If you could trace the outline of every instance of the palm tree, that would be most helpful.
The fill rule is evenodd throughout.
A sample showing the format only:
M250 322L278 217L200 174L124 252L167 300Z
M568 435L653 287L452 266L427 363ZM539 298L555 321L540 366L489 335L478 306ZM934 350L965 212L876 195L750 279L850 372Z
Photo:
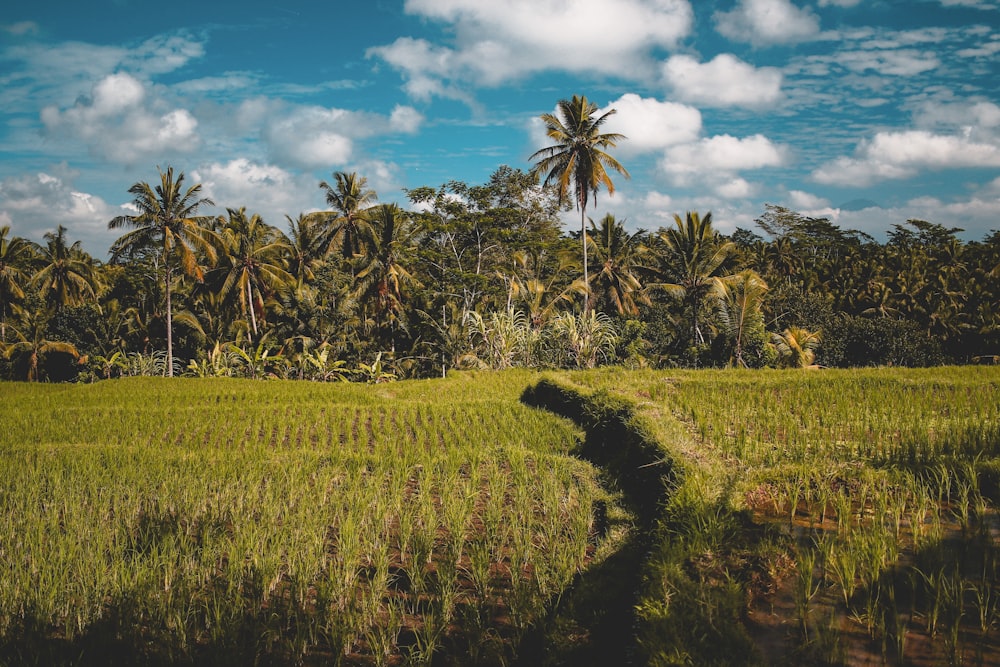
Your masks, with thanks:
M782 366L792 368L804 368L812 366L815 358L815 349L820 345L820 335L819 331L811 332L803 328L793 326L786 329L780 334L772 334L772 341L778 354L779 361Z
M39 260L40 268L33 276L31 282L38 286L42 298L58 312L62 307L79 305L89 298L95 298L95 285L97 277L92 258L84 252L80 240L67 246L66 233L67 229L60 225L55 233L45 233L46 246L41 249Z
M612 214L607 214L601 219L599 228L591 219L591 230L587 234L587 240L601 266L601 270L594 278L598 294L621 315L635 316L639 314L638 303L649 303L648 297L641 293L642 285L633 270L648 251L642 242L646 230L640 230L631 235L626 232L623 223L619 223Z
M761 311L768 285L755 271L748 269L729 277L726 281L722 312L725 325L734 344L732 362L736 367L748 367L744 356L746 345L755 332L759 332L759 338L765 340L763 316Z
M396 323L401 313L405 286L419 284L407 267L414 251L418 229L406 213L397 204L382 204L372 210L368 221L369 225L363 241L368 252L359 258L356 278L355 295L366 308L372 308L377 326L387 323Z
M366 213L376 200L377 196L375 191L367 188L367 180L356 173L334 172L335 186L332 186L325 181L320 182L319 187L324 190L327 203L337 215L331 220L330 235L328 241L332 244L339 241L344 259L350 259L361 251L361 246L367 226Z
M300 289L315 278L315 272L324 262L323 258L326 252L322 222L318 214L300 214L296 220L286 215L289 225L289 233L287 237L290 252L289 273L296 277L296 286Z
M601 127L616 110L612 109L595 118L598 108L585 97L573 95L572 100L560 100L557 105L558 115L547 113L540 116L546 127L546 134L555 144L535 152L529 159L539 161L530 171L534 176L545 172L544 185L555 182L561 204L566 199L572 185L573 199L581 214L581 241L583 245L584 284L589 287L586 229L586 208L592 197L596 204L596 195L601 186L606 187L609 194L614 194L614 185L608 173L608 167L629 178L627 170L603 149L614 147L625 136L617 133L600 133ZM588 309L589 299L585 297L584 312Z
M565 279L566 275L579 269L577 258L571 253L557 253L555 265L547 276L544 251L537 253L518 251L512 254L513 270L510 276L501 272L501 276L508 285L507 310L514 308L516 299L526 312L531 326L536 330L542 329L557 312L563 303L570 303L578 295L586 296L588 292L586 285L578 278L567 285Z
M727 261L738 249L732 241L723 241L713 229L711 212L702 217L696 212L688 212L684 220L674 214L675 227L662 231L657 235L663 245L660 272L662 282L655 286L680 298L690 312L690 326L692 347L704 341L699 326L699 312L705 300L713 295L720 296L723 292L723 282Z
M70 343L48 340L45 335L50 320L54 312L51 308L44 307L29 310L22 319L23 325L20 330L15 330L18 341L5 346L3 352L6 358L13 360L22 360L26 364L25 379L30 382L37 382L40 378L39 366L41 358L46 355L54 353L61 353L70 355L75 359L79 359L80 355L75 346Z
M28 240L18 237L9 238L10 225L0 226L0 344L6 343L6 327L7 317L20 311L18 304L24 297L24 288L29 282L28 271L38 247Z
M171 289L175 265L186 275L202 279L203 273L196 251L202 251L209 262L215 262L215 253L210 242L211 234L203 225L204 218L196 217L197 210L203 205L215 205L210 199L201 197L201 183L185 189L183 171L175 179L172 166L165 171L159 170L160 184L153 188L146 182L135 183L128 191L134 196L133 203L139 214L118 216L109 222L109 229L134 228L118 239L111 248L113 262L122 255L154 244L162 249L161 260L166 303L167 375L173 376Z
M227 209L228 220L220 218L221 228L219 232L219 265L213 272L212 283L219 284L219 294L224 299L236 299L241 313L248 322L255 338L258 334L258 312L263 321L265 295L274 293L283 287L295 284L295 277L287 272L285 258L293 251L286 238L279 230L266 224L258 214L247 215L245 208Z

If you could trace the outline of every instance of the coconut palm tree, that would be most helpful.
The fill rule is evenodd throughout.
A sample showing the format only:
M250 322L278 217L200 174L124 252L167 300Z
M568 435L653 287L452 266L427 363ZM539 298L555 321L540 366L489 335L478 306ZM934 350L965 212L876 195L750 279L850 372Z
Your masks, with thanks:
M289 231L287 238L290 251L289 273L296 277L296 286L300 289L315 278L315 272L324 262L323 258L326 254L326 250L323 229L323 221L319 214L300 214L296 220L286 215L289 226Z
M57 312L64 307L79 305L89 298L94 299L96 294L97 273L92 258L83 250L80 240L68 246L66 238L66 228L60 225L55 233L45 233L46 246L41 248L38 261L41 268L32 277L31 282L38 287L41 297Z
M820 331L811 332L803 328L793 326L785 329L781 334L772 334L772 343L777 351L779 362L782 366L790 368L804 368L812 366L815 358L815 351L820 345Z
M137 182L129 190L138 214L118 216L109 222L109 229L132 228L117 240L111 248L112 261L117 261L121 256L139 249L155 245L160 248L166 310L167 359L166 372L168 376L173 376L171 289L175 268L187 275L202 279L203 270L198 261L198 251L202 252L209 263L215 261L215 252L211 243L211 232L204 226L205 218L195 216L200 207L214 204L211 199L200 197L202 185L198 183L184 190L184 172L174 177L173 167L168 167L166 171L159 170L160 182L155 189L145 182Z
M404 210L395 204L383 204L373 208L368 219L368 227L362 242L366 250L365 254L358 257L354 294L364 308L372 314L377 327L397 323L401 314L406 286L419 284L408 268L415 250L418 230Z
M14 332L18 340L4 346L3 354L17 365L24 364L25 370L25 379L30 382L37 382L40 378L40 360L46 355L54 353L67 354L78 360L80 355L75 346L70 343L50 340L45 335L50 320L54 313L53 308L42 306L41 308L28 310L23 316L20 328Z
M570 100L559 100L556 114L547 113L540 116L546 127L546 134L555 144L536 151L529 159L538 161L531 171L533 175L545 174L543 185L555 183L561 204L572 191L573 200L581 214L581 240L583 247L584 284L589 287L586 229L586 208L592 198L595 202L598 191L603 185L610 195L614 193L614 185L608 173L609 168L629 178L629 173L618 161L606 152L605 148L613 148L625 136L617 133L601 133L602 125L617 111L613 109L595 117L599 108L584 96L575 96ZM585 297L584 312L588 309L589 299Z
M367 187L367 180L356 173L334 172L335 185L332 186L325 181L320 182L319 187L324 190L327 204L333 209L335 215L330 222L328 242L332 244L339 241L343 258L348 260L360 252L367 225L366 213L378 198L375 191Z
M594 276L595 290L599 298L616 310L619 315L635 316L639 314L638 303L649 303L648 297L641 292L642 286L634 271L647 253L647 249L642 242L646 230L639 230L634 234L628 234L623 223L619 223L612 214L607 214L601 220L599 226L590 220L591 229L587 234L587 241L601 267L600 272Z
M729 277L725 282L725 292L722 304L722 315L727 331L733 342L732 364L738 367L748 367L744 354L749 338L756 338L762 342L766 342L766 338L762 312L762 307L768 286L761 276L750 268Z
M241 313L248 322L254 338L259 334L258 319L264 320L265 297L295 283L295 278L286 269L286 259L293 251L287 239L279 230L265 223L258 214L248 215L245 208L227 209L228 219L220 218L218 265L211 273L210 283L219 285L219 295L225 300L235 299Z
M699 325L699 312L707 298L723 295L723 278L726 274L727 261L738 250L733 242L722 240L712 227L712 217L710 212L701 218L697 212L688 212L684 220L674 214L675 227L659 231L658 238L662 245L658 271L661 281L656 287L680 298L690 313L691 344L695 346L704 341Z
M10 225L2 225L0 229L0 344L6 343L6 329L7 317L20 311L19 303L24 297L24 289L30 281L29 268L38 250L37 246L28 240L18 237L9 237Z

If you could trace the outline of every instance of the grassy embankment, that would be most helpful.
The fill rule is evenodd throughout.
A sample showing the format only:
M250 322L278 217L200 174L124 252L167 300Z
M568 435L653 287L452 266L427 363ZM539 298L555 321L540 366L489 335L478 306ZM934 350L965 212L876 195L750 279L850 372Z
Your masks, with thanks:
M957 664L1000 664L1000 600L997 502L1000 474L1000 370L989 368L943 368L939 369L800 372L625 372L613 370L553 375L547 384L578 400L585 417L612 403L632 426L630 437L661 447L673 488L665 494L643 570L637 617L640 662L654 664Z

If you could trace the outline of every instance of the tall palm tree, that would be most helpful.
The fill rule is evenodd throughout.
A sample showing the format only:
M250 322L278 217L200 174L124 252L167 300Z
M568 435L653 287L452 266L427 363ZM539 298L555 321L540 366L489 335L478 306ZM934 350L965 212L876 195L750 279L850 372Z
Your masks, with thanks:
M596 292L621 315L635 316L639 314L638 303L648 303L648 297L641 293L642 286L634 271L648 251L642 242L646 230L639 230L634 234L628 234L623 223L619 223L612 214L607 214L601 220L599 226L590 220L591 229L587 234L587 241L601 267L600 273L595 274Z
M375 191L367 187L367 179L355 173L336 172L333 174L336 185L332 186L325 181L320 182L319 187L324 190L327 204L332 208L336 215L331 221L329 242L333 244L339 241L343 257L348 260L362 251L361 244L364 238L367 225L366 213L378 198Z
M7 317L19 311L19 303L24 297L24 289L30 280L29 269L38 249L36 245L29 241L20 237L9 237L10 225L2 225L0 229L0 344L6 343L6 327Z
M95 285L97 281L97 274L92 258L83 250L80 240L68 246L66 238L66 228L60 225L55 233L45 233L46 246L41 248L39 259L40 268L33 276L31 282L38 286L42 299L57 311L66 306L80 305L88 298L96 298Z
M289 262L289 273L296 277L297 288L301 289L315 278L315 272L324 262L323 258L326 253L324 241L323 222L319 214L300 214L296 220L286 215L289 226L289 231L287 238L290 253Z
M265 296L276 292L286 285L294 285L295 279L286 269L286 259L292 251L287 239L279 230L265 223L258 214L248 215L245 208L227 210L229 220L219 219L222 225L219 235L219 266L213 270L212 282L219 285L220 296L227 300L235 298L240 311L249 324L255 338L259 333L258 316L263 320Z
M198 183L184 190L184 172L174 177L173 167L168 167L166 171L159 170L160 184L154 188L145 182L137 182L128 191L134 196L133 203L139 214L118 216L109 222L109 229L132 228L117 240L111 248L113 262L124 254L153 245L161 248L161 261L166 304L167 376L173 376L171 286L176 266L184 275L203 278L203 268L199 265L197 252L201 251L209 262L215 262L215 252L210 241L211 232L203 225L205 218L195 216L200 207L215 205L210 198L200 197L202 186Z
M394 204L383 204L374 208L369 219L369 227L363 242L368 251L358 259L358 269L356 277L355 295L365 308L370 308L378 326L397 322L402 310L405 286L419 284L408 268L414 250L418 230L404 210Z
M662 282L655 286L680 298L690 312L690 327L692 347L704 341L699 326L699 312L705 300L713 295L720 296L723 292L723 280L727 266L727 261L738 250L733 242L722 240L712 227L712 217L710 212L701 218L697 212L688 212L684 220L674 214L675 227L659 231L658 237L662 244L662 254L660 258L660 275Z
M584 284L589 287L586 229L586 207L592 198L595 202L599 187L604 186L610 195L614 193L614 185L608 173L609 168L629 178L629 173L618 161L606 152L605 148L613 148L625 136L617 133L601 133L602 126L616 110L612 109L595 118L598 107L583 96L575 96L570 100L560 100L557 105L557 114L545 113L540 118L545 123L547 135L555 144L536 151L529 159L538 161L531 171L532 175L545 174L543 185L555 183L561 204L572 190L573 201L581 212L581 241L583 245ZM588 309L590 299L585 296L584 311Z

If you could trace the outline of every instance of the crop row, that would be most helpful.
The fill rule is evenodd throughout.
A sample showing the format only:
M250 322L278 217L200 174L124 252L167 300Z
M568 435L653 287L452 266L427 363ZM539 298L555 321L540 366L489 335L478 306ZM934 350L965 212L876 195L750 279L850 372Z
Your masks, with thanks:
M577 439L569 423L515 403L515 391L499 390L493 403L448 393L455 382L438 383L436 402L401 382L400 395L356 402L331 388L295 397L267 396L279 383L225 383L241 397L227 403L218 383L180 380L158 401L143 395L141 383L102 383L92 387L110 395L97 402L80 387L69 393L9 385L1 389L19 405L12 427L0 435L0 557L5 585L0 588L0 631L8 658L60 639L72 647L93 637L115 642L132 659L246 663L264 656L281 661L387 664L403 657L426 665L436 654L476 655L488 662L509 658L523 634L590 560L600 540L594 525L594 505L607 499L591 466L565 455Z

